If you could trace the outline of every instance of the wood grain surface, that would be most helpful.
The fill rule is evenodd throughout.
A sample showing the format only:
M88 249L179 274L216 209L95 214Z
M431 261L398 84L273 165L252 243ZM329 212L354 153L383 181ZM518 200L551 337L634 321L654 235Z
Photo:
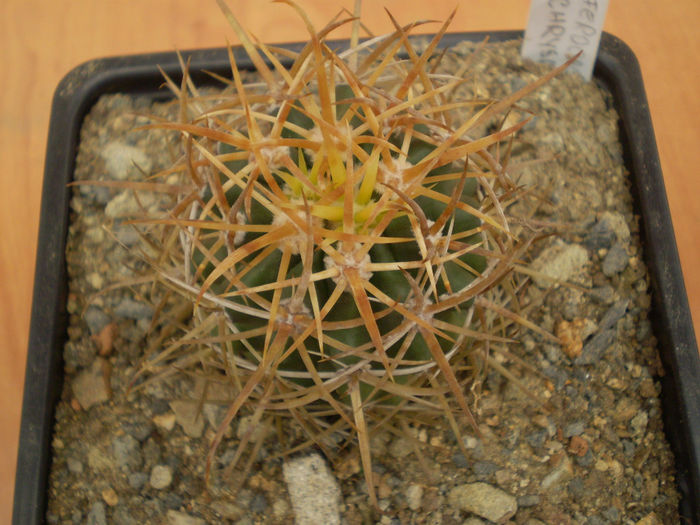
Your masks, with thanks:
M102 56L218 46L235 40L213 0L1 0L0 5L0 154L0 305L0 476L0 524L10 522L33 276L44 157L52 92L63 75L81 62ZM688 294L697 334L700 323L700 243L696 238L700 220L700 72L696 53L700 50L700 2L693 0L662 2L655 0L611 0L604 29L626 41L640 61L651 110ZM444 20L456 5L458 9L451 30L459 31L523 28L527 21L528 2L524 0L365 0L363 19L375 34L390 30L391 25L383 7L389 9L401 23L425 18ZM305 39L306 31L290 7L261 0L228 0L237 15L254 34L268 43ZM352 8L352 0L298 0L318 27L330 19L342 7Z

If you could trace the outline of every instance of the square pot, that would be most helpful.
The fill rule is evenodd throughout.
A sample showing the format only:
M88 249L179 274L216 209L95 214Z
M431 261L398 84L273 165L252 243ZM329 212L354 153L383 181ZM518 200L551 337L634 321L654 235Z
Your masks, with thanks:
M57 87L53 102L45 167L34 291L14 500L13 523L18 524L39 524L45 521L54 409L60 395L63 375L62 352L67 336L67 282L65 254L72 180L81 125L84 117L100 95L116 92L152 96L154 100L169 98L160 87L163 81L157 65L175 80L181 76L180 65L174 52L94 60L82 65L70 72ZM626 167L629 172L636 208L641 220L645 262L649 270L653 300L650 318L666 373L661 380L665 430L676 459L678 489L682 496L680 514L695 523L700 523L700 363L687 301L652 127L639 67L631 50L617 38L604 33L594 74L610 91L621 119L620 128ZM226 50L222 48L184 53L191 60L190 75L199 86L213 81L203 70L225 75L231 73ZM451 46L462 40L481 41L487 33L447 34L440 46ZM487 34L492 42L522 38L522 32L498 32ZM253 69L247 55L238 49L237 60L240 68ZM290 48L300 50L301 44L292 44Z

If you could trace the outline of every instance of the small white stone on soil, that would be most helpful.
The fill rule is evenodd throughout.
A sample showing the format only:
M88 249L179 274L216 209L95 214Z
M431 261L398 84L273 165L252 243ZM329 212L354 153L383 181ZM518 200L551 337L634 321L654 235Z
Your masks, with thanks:
M580 273L584 266L589 260L588 252L583 246L576 244L557 243L545 249L531 264L532 269L542 274L547 277L537 276L533 276L534 283L540 288L547 288L555 284L555 281L561 281L566 282Z
M402 458L407 456L413 452L413 446L411 440L407 438L399 437L392 441L389 447L389 454L395 458Z
M173 412L169 412L164 414L159 414L153 417L153 421L156 426L160 428L169 432L174 428L176 421L176 416Z
M410 509L416 511L421 507L423 494L423 489L420 485L414 484L410 484L406 490L405 496Z
M76 376L72 383L72 390L78 402L83 409L88 409L92 406L107 401L110 397L111 391L103 371L104 359L97 358L89 368L82 371Z
M312 454L307 456L290 459L283 464L283 473L294 511L296 525L315 525L320 524L335 525L340 523L340 516L341 492L337 482L323 458L317 454Z
M470 512L493 522L501 524L505 522L517 512L517 502L516 498L502 490L482 482L464 484L456 487L449 492L448 499L450 505L463 511Z
M119 141L114 141L106 145L102 151L102 156L105 162L105 167L110 176L119 180L126 180L130 175L137 175L142 171L147 173L151 170L152 164L151 157L141 149L123 143Z
M191 516L185 513L177 511L170 509L167 513L167 525L206 525L206 523L203 519Z
M167 488L172 482L172 472L171 468L165 465L157 465L152 468L149 482L152 487L159 490Z

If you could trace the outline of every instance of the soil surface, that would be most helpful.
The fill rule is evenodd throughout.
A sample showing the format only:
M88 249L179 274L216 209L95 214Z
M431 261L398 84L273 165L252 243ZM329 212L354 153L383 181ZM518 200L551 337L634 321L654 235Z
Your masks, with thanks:
M465 425L464 455L447 424L442 427L411 427L412 437L388 435L373 442L373 459L382 516L372 515L357 455L348 455L329 472L324 487L340 486L336 513L326 523L389 523L646 524L679 523L673 461L662 427L658 377L663 374L649 320L649 281L641 252L638 219L633 210L611 96L596 84L565 73L520 103L521 113L532 111L537 117L520 132L514 144L510 172L524 185L533 187L539 206L535 219L545 224L559 224L559 233L537 243L531 253L533 281L523 299L530 320L562 339L557 345L530 331L510 351L537 371L531 371L504 355L501 362L543 404L524 394L515 382L493 371L475 404L483 439L474 438ZM64 356L65 378L62 399L56 410L47 523L131 524L280 523L305 522L295 500L293 461L280 459L276 434L266 435L248 478L226 469L248 420L236 420L219 449L212 486L207 493L203 479L207 448L226 404L197 404L199 384L194 378L177 376L127 396L127 389L144 356L150 352L151 291L136 280L144 265L137 256L142 247L137 234L122 219L142 208L157 209L159 199L146 191L138 195L95 185L75 187L67 252L70 324ZM101 97L84 122L75 180L137 179L168 166L179 152L178 137L159 131L133 130L149 121L138 114L168 114L173 106L120 95ZM517 43L485 46L472 66L473 81L464 84L465 96L500 98L540 76L547 68L521 60ZM464 45L444 57L443 69L459 67L473 45ZM513 212L529 215L522 202ZM108 287L129 278L131 286ZM316 457L306 452L294 460Z

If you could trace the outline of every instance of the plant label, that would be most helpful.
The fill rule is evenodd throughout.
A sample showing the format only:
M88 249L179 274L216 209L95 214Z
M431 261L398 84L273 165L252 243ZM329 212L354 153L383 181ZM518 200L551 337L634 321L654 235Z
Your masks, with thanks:
M609 0L532 0L527 27L521 52L523 57L555 66L559 65L581 50L581 56L570 66L570 70L578 73L586 80L590 80L598 50L602 29Z

